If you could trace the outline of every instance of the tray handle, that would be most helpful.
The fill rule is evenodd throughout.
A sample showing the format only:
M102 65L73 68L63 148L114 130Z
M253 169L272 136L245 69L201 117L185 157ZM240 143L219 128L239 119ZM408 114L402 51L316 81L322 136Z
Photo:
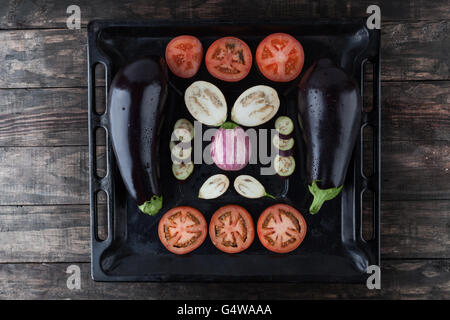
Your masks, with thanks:
M112 148L109 136L109 131L107 119L108 113L107 107L108 103L108 96L110 80L110 63L109 59L96 49L96 43L101 27L99 22L94 21L89 23L88 28L88 48L87 52L88 58L88 117L89 124L88 128L89 132L89 173L90 179L89 184L90 208L91 256L91 276L97 275L96 280L101 280L105 275L101 267L100 262L101 255L112 243L114 236L114 223L113 182L111 173L113 164L114 164L111 152ZM103 64L105 72L105 110L102 114L96 113L95 74L95 69L98 64ZM96 173L97 168L96 157L96 148L97 146L95 133L98 128L103 128L105 131L106 141L105 145L106 161L106 175L103 177L98 177ZM108 233L107 238L103 240L99 239L97 231L98 229L97 193L104 190L107 198L106 202L107 228Z
M375 253L374 259L379 265L380 259L380 221L381 199L381 75L380 54L378 49L375 54L368 57L363 61L363 65L361 77L361 95L364 96L364 64L369 61L372 65L372 72L373 76L372 83L372 110L363 113L363 126L360 133L367 124L373 129L372 156L373 169L370 176L365 176L363 172L364 164L363 153L364 139L361 133L360 163L361 163L360 173L363 178L363 184L360 188L360 207L358 228L360 241L365 242L370 249L369 251ZM372 215L372 237L369 239L363 239L362 235L363 233L363 194L367 189L373 192ZM377 35L379 38L379 30Z
M373 169L373 173L370 179L370 188L373 192L374 196L373 209L373 237L369 242L371 246L373 246L378 256L376 261L380 261L380 228L381 196L381 74L380 53L378 51L376 56L369 60L373 63L373 109L369 115L373 130Z

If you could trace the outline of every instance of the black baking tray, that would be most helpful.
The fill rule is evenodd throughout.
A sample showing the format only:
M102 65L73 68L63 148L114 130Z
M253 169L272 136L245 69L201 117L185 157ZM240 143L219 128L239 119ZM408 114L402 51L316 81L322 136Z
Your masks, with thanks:
M366 270L369 265L380 264L380 92L380 31L367 29L364 18L348 21L303 20L278 22L258 21L249 23L228 21L177 22L159 21L92 21L88 26L89 133L90 145L90 199L92 254L92 279L100 281L277 281L300 282L364 282L367 278ZM241 197L231 188L221 197L214 200L201 200L197 198L198 189L207 177L221 171L214 165L196 165L193 176L184 184L177 183L171 173L170 162L169 141L174 122L182 116L193 121L184 104L183 95L185 88L193 82L200 79L214 83L223 91L230 109L237 96L252 85L265 84L274 87L279 93L281 104L278 115L285 114L296 120L296 87L299 80L285 84L271 82L258 73L255 62L248 77L237 83L226 83L210 76L203 64L198 74L192 79L181 79L171 75L168 99L164 111L165 117L161 133L161 179L164 204L160 214L153 217L140 213L134 201L129 198L118 170L109 135L108 109L102 114L96 113L95 84L95 66L100 62L106 69L105 85L107 94L112 79L119 68L140 57L148 55L164 56L166 44L174 37L183 34L195 35L200 39L205 51L214 40L229 34L240 38L249 45L254 55L258 43L267 35L275 32L286 32L297 38L303 45L306 60L302 73L319 57L330 57L356 79L363 95L365 62L372 62L373 106L371 112L364 112L360 137L357 142L341 196L325 203L318 215L309 215L308 210L311 198L307 190L305 162L305 148L299 124L295 121L295 154L297 169L289 179L280 179L275 176L259 176L259 164L249 165L238 173L255 175L278 200L266 198L254 200ZM296 207L305 216L308 229L305 240L297 249L287 254L275 254L265 249L256 238L250 248L239 254L230 255L217 250L208 238L197 250L182 256L172 254L163 247L158 238L157 227L160 216L170 208L181 205L189 205L201 210L208 222L214 211L223 205L232 203L242 205L252 214L255 223L263 209L279 201ZM373 192L373 237L369 241L362 238L362 194L367 189ZM103 127L106 132L106 151L107 175L100 179L96 174L96 145L95 130ZM96 231L98 222L96 196L102 189L107 195L108 238L101 242ZM368 177L363 174L364 163L362 130L367 124L373 128L373 174ZM261 127L273 128L274 119ZM231 182L237 173L227 173Z

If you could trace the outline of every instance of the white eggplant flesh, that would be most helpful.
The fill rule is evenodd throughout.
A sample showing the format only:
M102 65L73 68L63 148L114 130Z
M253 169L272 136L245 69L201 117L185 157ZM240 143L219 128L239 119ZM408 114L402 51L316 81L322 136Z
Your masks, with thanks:
M295 160L293 156L291 156L285 157L277 154L275 157L274 162L274 168L276 173L281 177L287 177L293 174L293 173L295 169Z
M273 136L273 143L276 148L282 151L286 151L292 149L295 143L294 138L285 139L281 139L279 135L277 135L277 134Z
M178 140L186 142L191 141L194 137L194 127L192 123L188 120L183 118L179 118L181 119L177 120L174 126L174 132L177 132L178 129L184 129L189 131L190 135L190 139L185 141L186 140L181 140L181 139L177 137Z
M258 85L248 89L241 94L235 102L231 112L231 120L241 125L249 127L258 126L267 122L273 118L278 111L280 105L280 101L276 90L268 86L262 85Z
M184 160L190 159L192 152L192 147L190 143L186 143L171 141L170 144L170 149L172 157L172 162L176 163L185 162L187 162Z
M202 199L213 199L217 198L227 191L229 184L229 180L226 175L221 174L217 174L210 177L204 182L199 191L198 197Z
M237 193L247 198L254 199L260 198L265 196L269 197L274 198L273 196L267 193L263 185L255 178L249 175L239 175L234 181L234 187Z
M173 163L172 166L172 171L175 178L182 181L187 179L192 173L194 169L194 164L191 162L185 163L181 162L183 163Z
M186 89L184 99L188 110L193 117L198 121L209 126L219 126L226 121L227 113L227 104L223 93L214 85L205 81L196 81Z
M192 135L190 131L188 129L184 128L175 128L173 132L172 140L174 140L182 142L190 142L192 139Z
M294 128L294 124L292 120L289 117L285 116L281 116L277 118L275 122L275 128L279 133L280 134L285 136L289 135L293 132Z

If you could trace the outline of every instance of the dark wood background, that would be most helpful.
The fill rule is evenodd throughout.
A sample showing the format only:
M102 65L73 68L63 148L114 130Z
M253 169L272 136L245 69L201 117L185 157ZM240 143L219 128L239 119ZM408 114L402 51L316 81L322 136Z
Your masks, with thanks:
M48 0L22 1L2 1L0 8L0 299L31 298L56 299L75 298L130 298L153 299L180 298L273 298L281 299L302 298L450 298L450 90L450 1L351 0L338 2L326 0L255 1L195 0L188 1L164 0L117 1L109 0L52 1ZM93 19L265 19L338 18L365 16L369 4L380 4L382 16L382 183L382 290L368 290L365 285L331 284L297 284L243 283L239 284L165 283L96 283L90 280L87 101L86 24ZM81 7L82 30L67 30L66 25L66 8L73 3ZM81 290L68 290L66 268L73 263L81 267Z

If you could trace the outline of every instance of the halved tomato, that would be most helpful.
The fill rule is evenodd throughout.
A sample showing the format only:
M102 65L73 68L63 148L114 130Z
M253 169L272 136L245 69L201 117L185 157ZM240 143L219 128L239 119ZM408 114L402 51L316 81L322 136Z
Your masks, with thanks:
M160 240L167 249L173 253L178 254L185 254L194 250L200 246L205 240L207 233L207 223L200 211L194 208L186 206L182 206L173 208L167 212L161 217L158 228L158 232Z
M299 42L295 38L288 34L282 33L275 33L268 36L263 40L259 44L256 51L256 61L259 69L264 76L270 80L278 82L287 82L296 78L300 73L303 67L304 61L304 53L303 48Z
M251 244L253 242L255 233L253 221L251 216L245 208L237 205L227 205L218 209L214 214L211 219L209 227L209 233L212 243L219 249L227 253L238 253L248 248Z
M301 243L305 237L307 228L305 220L299 211L289 205L283 204L275 204L265 209L259 218L257 225L257 231L260 241L268 250L279 253L286 253L295 250Z
M218 79L230 82L236 82L246 77L251 69L252 63L252 54L250 49L244 41L234 37L225 37L217 40L211 44L207 51L205 58L206 66L210 74Z
M193 36L187 35L182 35L171 40L167 46L165 55L168 66L173 73L178 76L184 78L191 78L197 73L200 67L203 56L203 48L199 39Z

